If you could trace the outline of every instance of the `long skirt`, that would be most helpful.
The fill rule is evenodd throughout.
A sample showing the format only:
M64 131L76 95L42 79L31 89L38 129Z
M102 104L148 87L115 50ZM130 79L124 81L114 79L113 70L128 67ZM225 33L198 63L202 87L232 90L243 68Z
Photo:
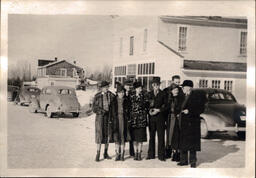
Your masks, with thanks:
M171 148L176 150L179 149L179 142L180 134L178 118L173 114L171 114L168 119L169 120L168 124L169 124L167 127L167 143Z
M95 126L95 140L96 144L105 144L111 142L113 142L113 137L111 133L111 128L109 124L109 118L108 114L103 114L105 115L96 115Z

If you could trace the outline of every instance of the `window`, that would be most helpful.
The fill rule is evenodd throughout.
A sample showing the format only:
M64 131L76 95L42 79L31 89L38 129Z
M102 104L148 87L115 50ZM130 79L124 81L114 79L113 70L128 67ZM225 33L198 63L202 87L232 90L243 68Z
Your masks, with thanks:
M68 89L60 89L59 91L58 89L58 94L67 95L68 94L72 94L72 91Z
M130 39L130 55L133 55L134 51L134 36L131 36Z
M51 94L51 91L48 87L45 91L45 94Z
M114 72L115 75L126 75L126 66L117 66L119 67L115 67Z
M247 51L247 32L241 32L240 37L240 55L246 55Z
M187 27L179 27L179 50L181 51L185 51L186 49L186 45L187 31Z
M67 69L60 69L60 75L63 76L67 76Z
M120 54L120 58L122 56L123 48L123 38L121 36L120 41L120 52L119 50Z
M224 83L224 89L228 91L232 92L232 87L233 81L231 81L225 80Z
M208 80L202 79L200 80L199 81L199 88L207 88L208 86Z
M128 71L128 75L136 75L136 64L129 64L128 66L128 70L126 71Z
M216 88L219 89L220 87L220 80L212 80L212 88Z
M73 77L77 77L77 72L76 68L73 68Z
M143 47L143 48L144 53L147 49L147 42L148 30L146 29L144 29L144 34Z

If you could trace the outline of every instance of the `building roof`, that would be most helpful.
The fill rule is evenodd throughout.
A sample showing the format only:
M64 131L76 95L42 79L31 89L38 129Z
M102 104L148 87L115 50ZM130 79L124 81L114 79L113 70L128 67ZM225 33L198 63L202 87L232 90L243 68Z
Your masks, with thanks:
M228 62L210 61L191 60L184 60L183 68L189 70L207 70L220 71L224 71L241 72L246 72L246 70L247 64L245 63Z
M82 68L75 65L66 61L67 60L59 60L61 61L56 61L43 66L38 67L38 69L45 68L46 68L53 65L63 62L66 62L72 65L77 68L82 69Z
M164 22L180 24L184 24L202 26L206 26L223 27L234 28L247 29L247 19L245 18L235 18L229 17L211 16L160 16L160 19L164 21Z

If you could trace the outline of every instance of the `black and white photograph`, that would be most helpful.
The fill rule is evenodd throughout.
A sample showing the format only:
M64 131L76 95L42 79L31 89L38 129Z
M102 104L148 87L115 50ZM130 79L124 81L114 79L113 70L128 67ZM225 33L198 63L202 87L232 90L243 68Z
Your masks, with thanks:
M1 55L1 83L4 78L6 83L0 87L5 89L1 98L1 119L5 118L1 130L4 139L1 145L6 149L0 153L5 155L2 163L3 176L18 176L18 172L25 176L68 176L170 176L192 177L209 176L254 177L255 151L255 103L254 99L255 95L255 60L255 14L251 14L255 9L241 10L240 14L235 12L225 13L215 11L211 13L201 10L201 13L183 13L178 10L186 7L184 2L170 4L166 9L177 8L175 12L160 9L167 1L161 1L154 12L149 13L155 4L151 1L145 6L144 13L138 13L138 7L143 7L143 2L105 2L106 12L99 12L104 6L98 9L100 2L72 1L58 1L54 4L35 1L27 4L23 1L10 2L6 0L6 8L17 7L17 11L5 12L2 24L1 41L3 55ZM69 7L72 12L67 10L61 11L62 7ZM239 3L233 5L238 9ZM83 7L89 11L82 11ZM126 12L121 11L127 8Z

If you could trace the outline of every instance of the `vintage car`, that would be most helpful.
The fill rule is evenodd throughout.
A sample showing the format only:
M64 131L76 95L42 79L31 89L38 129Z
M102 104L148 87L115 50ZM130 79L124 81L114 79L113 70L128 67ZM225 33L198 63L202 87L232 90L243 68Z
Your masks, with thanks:
M40 94L37 98L33 99L32 103L30 105L29 110L34 113L42 111L43 112L45 112L47 117L52 118L54 114L67 113L72 113L73 117L77 117L79 116L80 106L76 94L75 89L69 87L63 86L47 86L42 89Z
M17 96L19 92L19 87L17 86L8 85L8 101L14 101Z
M244 105L238 104L234 96L228 91L221 89L217 89L205 88L203 89L194 89L194 91L199 92L201 92L206 96L207 100L205 105L205 109L204 113L200 115L201 117L201 137L204 138L208 137L211 132L216 131L235 131L239 137L244 138L245 138L246 114L246 108Z
M31 103L31 99L34 98L36 98L40 93L40 89L36 87L32 86L23 86L15 99L15 103L21 105L29 105Z

